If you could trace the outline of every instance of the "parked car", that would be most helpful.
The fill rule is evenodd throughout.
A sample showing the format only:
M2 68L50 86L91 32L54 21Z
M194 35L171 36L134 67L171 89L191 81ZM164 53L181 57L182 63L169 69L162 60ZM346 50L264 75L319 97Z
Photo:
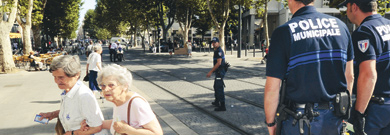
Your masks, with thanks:
M168 49L169 47L167 43L162 43L161 45L160 43L160 48L158 48L158 44L154 44L154 46L152 45L153 46L149 46L149 51L152 52L154 51L152 50L155 45L157 47L156 52L159 52L159 49L161 49L161 52L168 52Z

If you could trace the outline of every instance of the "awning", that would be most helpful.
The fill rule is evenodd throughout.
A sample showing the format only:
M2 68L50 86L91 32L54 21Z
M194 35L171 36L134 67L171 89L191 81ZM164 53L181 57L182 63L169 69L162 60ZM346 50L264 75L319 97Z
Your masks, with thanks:
M10 37L11 39L16 38L21 38L21 34L19 33L10 33Z

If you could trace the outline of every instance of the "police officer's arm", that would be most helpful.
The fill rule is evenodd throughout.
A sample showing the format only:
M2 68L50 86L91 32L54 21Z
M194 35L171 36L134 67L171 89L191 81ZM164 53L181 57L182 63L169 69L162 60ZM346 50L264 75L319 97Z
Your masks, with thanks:
M206 77L210 77L214 71L218 69L218 68L221 64L222 62L222 58L218 58L217 61L217 62L214 66L208 73Z
M358 112L364 113L367 107L369 101L371 97L374 90L374 87L377 80L376 64L376 60L367 60L362 62L361 62L359 66L359 76L357 82L357 96L355 105L355 110L360 111Z
M266 118L266 122L268 123L272 123L275 122L275 116L277 109L277 108L279 101L279 96L281 81L281 79L273 77L267 76L265 87L264 98L264 106ZM276 126L278 125L272 127L268 127L269 134L271 135L275 134Z
M354 82L354 77L353 64L353 60L351 60L347 62L346 65L346 69L345 74L347 82L347 88L352 96L352 90Z

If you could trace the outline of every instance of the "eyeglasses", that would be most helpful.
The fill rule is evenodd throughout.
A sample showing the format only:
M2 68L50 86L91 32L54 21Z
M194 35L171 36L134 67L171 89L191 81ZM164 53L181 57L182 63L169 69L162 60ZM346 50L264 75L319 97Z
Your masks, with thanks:
M110 84L106 85L102 84L98 86L103 90L104 88L105 90L107 86L111 89L113 89L117 86L114 84Z

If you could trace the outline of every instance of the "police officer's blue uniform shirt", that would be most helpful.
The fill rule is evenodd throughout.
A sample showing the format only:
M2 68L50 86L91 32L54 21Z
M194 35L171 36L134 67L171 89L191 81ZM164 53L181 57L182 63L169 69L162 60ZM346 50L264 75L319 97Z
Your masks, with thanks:
M306 103L310 102L315 103L329 101L334 98L336 93L346 89L347 85L345 75L346 62L353 59L353 53L352 40L349 32L345 24L335 17L317 12L313 6L306 6L296 11L290 21L278 27L273 33L268 56L266 71L266 76L275 77L281 79L287 78L286 98L298 103Z
M352 33L354 47L355 57L355 83L356 85L359 71L359 67L360 63L366 60L376 60L377 81L375 85L374 94L390 94L390 65L389 61L390 49L390 20L383 18L380 14L377 14L366 17L362 22L362 24ZM357 89L354 87L354 91Z
M222 70L225 63L225 56L223 50L222 51L221 47L219 47L215 50L214 51L213 60L213 64L214 66L217 62L217 59L221 58L222 59L221 64L218 68L218 70Z

